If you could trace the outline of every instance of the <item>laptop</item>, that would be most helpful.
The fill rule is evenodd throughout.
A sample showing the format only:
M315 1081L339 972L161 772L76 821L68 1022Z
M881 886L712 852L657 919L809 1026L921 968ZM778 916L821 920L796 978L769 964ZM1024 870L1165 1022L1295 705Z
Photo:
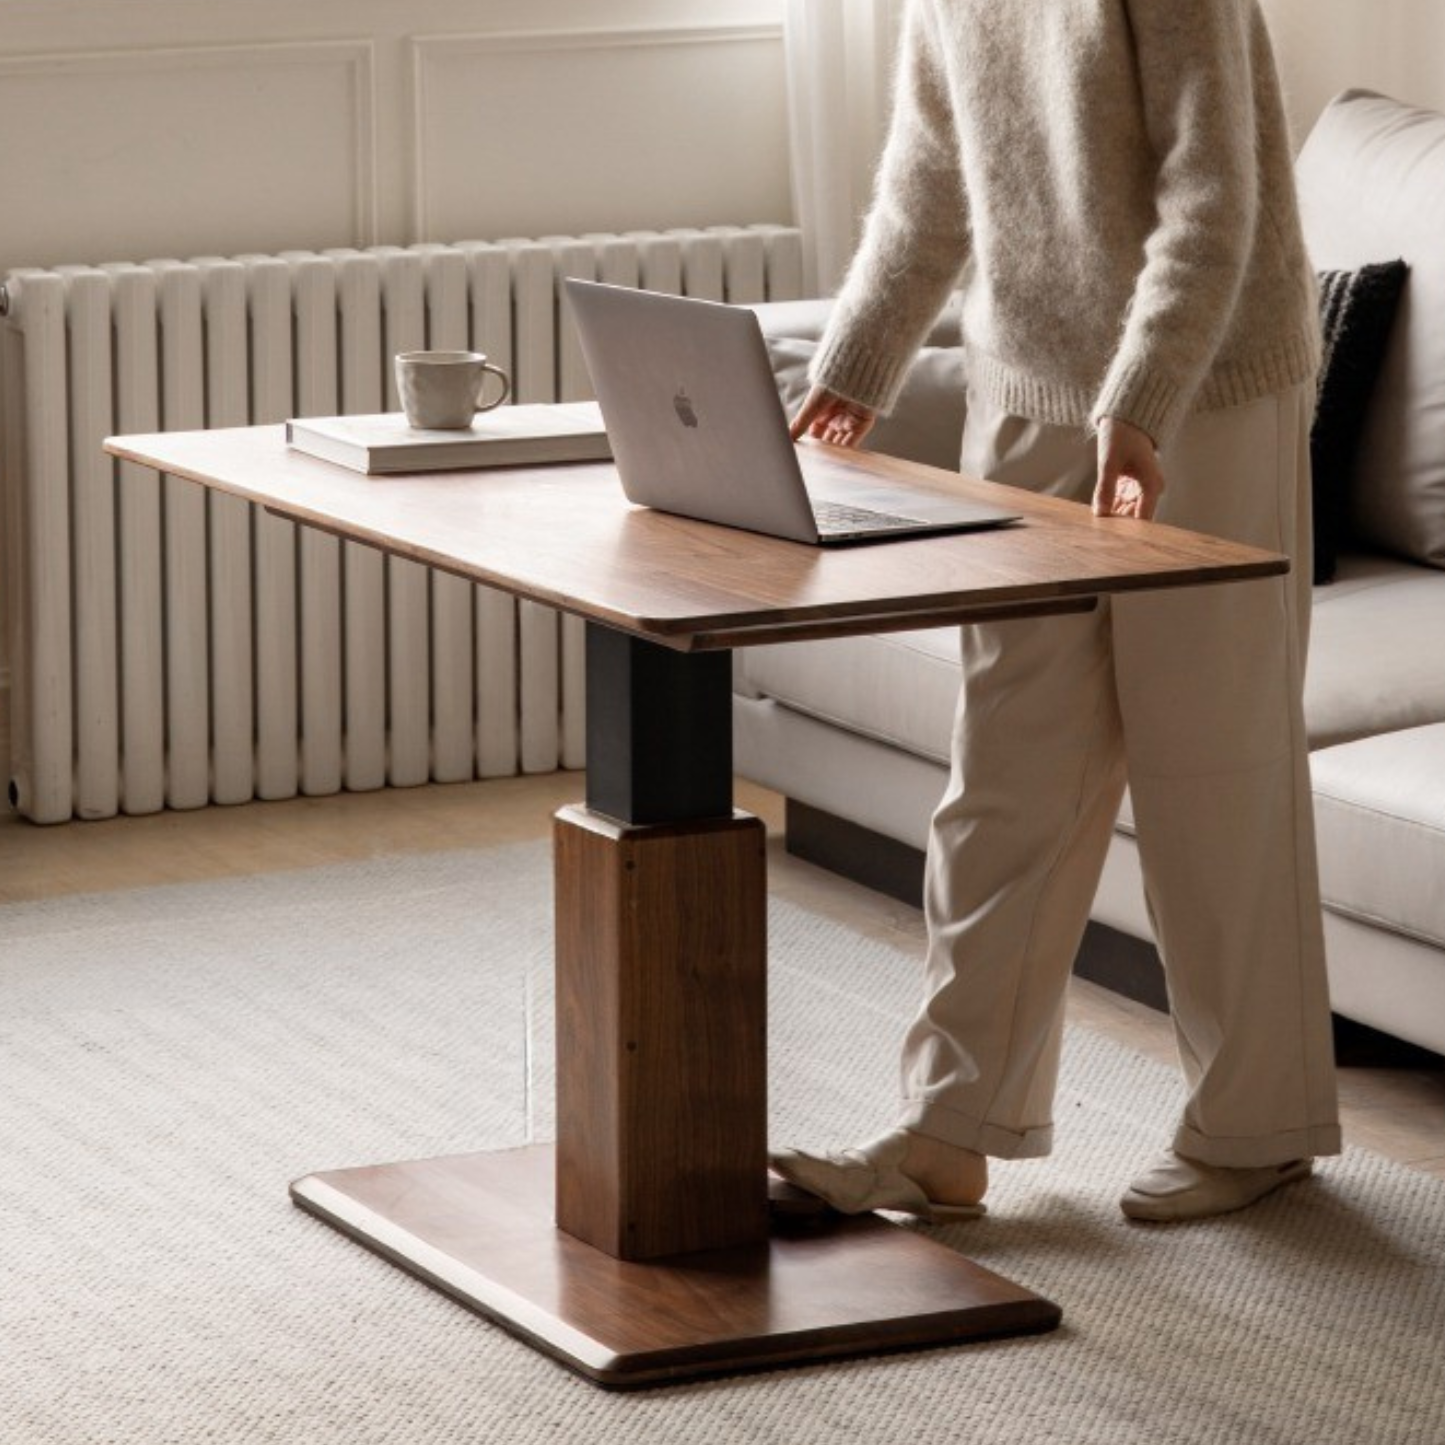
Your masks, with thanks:
M746 308L570 279L564 284L625 493L634 504L814 545L854 544L931 534L996 528L1019 520L1017 514L871 475L844 450L792 442L757 315Z

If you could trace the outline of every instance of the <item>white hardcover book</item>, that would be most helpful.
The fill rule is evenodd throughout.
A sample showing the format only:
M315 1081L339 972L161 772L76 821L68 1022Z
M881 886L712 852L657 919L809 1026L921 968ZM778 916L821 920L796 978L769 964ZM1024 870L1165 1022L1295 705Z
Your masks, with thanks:
M286 422L286 443L298 450L369 475L606 460L612 453L598 406L594 401L558 404L529 404L500 407L479 415L469 428L430 430L412 429L403 413L299 418Z

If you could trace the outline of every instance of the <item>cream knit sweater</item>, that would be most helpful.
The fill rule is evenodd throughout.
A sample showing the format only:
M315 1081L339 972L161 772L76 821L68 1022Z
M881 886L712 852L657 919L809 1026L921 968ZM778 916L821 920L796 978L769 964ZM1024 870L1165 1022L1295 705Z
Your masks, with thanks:
M1163 445L1188 411L1238 405L1310 378L1319 353L1314 284L1300 232L1287 132L1270 43L1256 0L909 0L892 122L865 231L813 367L813 379L845 397L886 412L895 400L913 355L950 293L961 281L968 380L1014 414L1046 422L1084 425L1110 415L1136 424Z

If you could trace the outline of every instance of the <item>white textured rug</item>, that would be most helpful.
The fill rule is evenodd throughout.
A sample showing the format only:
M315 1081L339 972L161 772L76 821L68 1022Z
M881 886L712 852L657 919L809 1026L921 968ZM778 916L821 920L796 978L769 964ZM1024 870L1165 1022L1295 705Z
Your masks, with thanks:
M787 1371L628 1395L602 1393L291 1207L288 1180L318 1169L516 1144L549 1135L549 866L535 844L0 908L0 1441L13 1445L89 1442L347 1442L548 1442L850 1442L1148 1442L1441 1443L1445 1430L1445 1187L1361 1152L1235 1219L1167 1230L1128 1226L1114 1206L1118 1189L1168 1136L1178 1088L1171 1073L1082 1030L1071 1033L1059 1110L1061 1145L1053 1159L998 1168L988 1219L950 1227L940 1238L1062 1304L1065 1327L1049 1336ZM774 1137L844 1143L890 1121L895 1045L915 995L915 958L775 902L771 946Z

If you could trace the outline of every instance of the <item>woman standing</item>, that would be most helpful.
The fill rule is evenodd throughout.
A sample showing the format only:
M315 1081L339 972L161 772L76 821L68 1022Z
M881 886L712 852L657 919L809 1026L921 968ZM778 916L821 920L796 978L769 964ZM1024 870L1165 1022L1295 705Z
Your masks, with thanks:
M966 626L950 785L932 821L924 892L929 939L924 1003L904 1042L899 1126L871 1144L832 1155L780 1150L774 1168L849 1213L886 1206L935 1217L981 1212L989 1157L1020 1158L1048 1153L1066 987L1126 783L1131 793L1148 903L1167 977L1188 1098L1170 1153L1129 1188L1121 1205L1135 1219L1183 1219L1236 1210L1310 1171L1312 1157L1340 1148L1301 691L1309 602L1309 430L1318 347L1313 277L1303 248L1277 73L1257 0L909 0L891 130L864 236L835 308L793 433L856 446L895 399L916 349L949 294L960 284L969 399L960 470L1091 504L1103 527L1116 517L1156 518L1292 555L1290 577L1104 601L1094 614Z

